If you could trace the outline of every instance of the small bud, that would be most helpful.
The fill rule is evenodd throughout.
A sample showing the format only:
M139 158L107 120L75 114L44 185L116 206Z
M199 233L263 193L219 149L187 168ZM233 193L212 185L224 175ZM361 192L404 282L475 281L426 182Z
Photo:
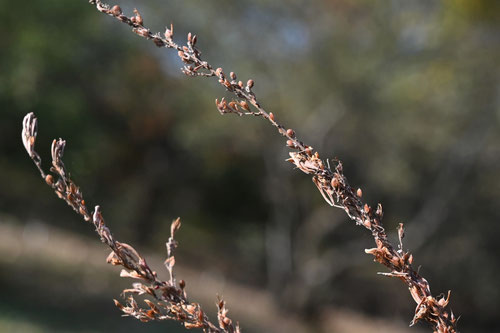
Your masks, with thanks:
M187 36L187 39L190 44L192 40L192 35L190 31Z
M240 81L239 80L238 85L240 88L243 88L243 83L244 82Z
M45 180L47 184L52 186L54 182L53 177L53 176L49 174L49 176L48 174L45 178Z
M271 111L269 114L269 118L272 122L273 121L275 120L274 115Z
M219 68L216 69L215 74L219 77L224 76L223 69L219 67Z
M292 129L288 129L286 132L287 136L294 138L295 137L295 133Z
M235 73L234 72L230 72L230 77L232 80L236 80L236 78L237 78Z
M310 156L312 156L312 150L310 146L307 146L305 149L306 154Z
M181 289L184 289L186 285L185 281L181 279L179 282L179 285Z
M185 53L182 51L178 51L178 56L183 59L184 59Z
M134 13L136 14L135 19L135 21L137 24L142 26L143 25L143 21L142 17L136 8L135 10L134 8Z
M173 26L172 23L169 30L167 27L164 33L165 38L168 40L172 38L173 34Z
M333 177L335 178L332 178L331 182L331 186L335 189L339 186L339 181L337 177Z
M122 13L121 7L117 5L115 5L111 8L110 12L112 15L117 16L121 15Z
M365 203L364 207L364 211L365 213L369 213L370 212L370 208L367 203L366 205Z
M247 82L247 86L249 89L253 88L254 84L254 81L251 79L250 78Z
M192 38L191 43L193 46L196 45L197 40L197 36L195 34Z
M296 146L295 147L295 142L292 140L287 140L287 141L286 143L288 147L295 148Z
M249 111L250 109L250 108L247 102L245 101L240 101L240 105L244 110Z
M358 187L356 194L359 198L361 198L363 194L361 189L359 188Z

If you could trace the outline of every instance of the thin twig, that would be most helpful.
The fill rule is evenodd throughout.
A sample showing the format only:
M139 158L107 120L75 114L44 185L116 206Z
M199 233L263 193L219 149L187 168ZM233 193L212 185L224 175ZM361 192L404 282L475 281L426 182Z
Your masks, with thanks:
M233 325L227 314L227 309L224 301L219 299L217 303L218 313L218 326L211 322L204 312L199 304L188 302L186 290L186 283L181 279L177 285L173 271L175 263L174 252L177 245L174 236L181 226L179 217L171 223L171 236L166 244L167 250L167 259L165 263L170 275L169 281L163 281L158 278L156 272L151 269L144 258L131 246L115 239L110 230L105 224L100 207L96 205L93 212L89 213L79 187L72 181L64 165L62 159L66 142L61 139L53 141L51 150L52 154L52 166L48 174L42 169L41 160L35 149L35 145L37 133L37 120L33 113L29 113L23 120L22 138L24 146L46 182L56 193L61 198L87 221L92 223L102 242L112 249L107 259L110 264L124 266L119 276L136 279L140 282L133 283L132 288L123 290L123 296L128 295L126 305L122 305L119 301L114 300L116 305L126 316L130 316L145 322L153 320L175 320L180 322L187 328L202 328L205 333L240 333L239 324ZM154 301L143 299L149 308L141 308L132 295L149 295Z

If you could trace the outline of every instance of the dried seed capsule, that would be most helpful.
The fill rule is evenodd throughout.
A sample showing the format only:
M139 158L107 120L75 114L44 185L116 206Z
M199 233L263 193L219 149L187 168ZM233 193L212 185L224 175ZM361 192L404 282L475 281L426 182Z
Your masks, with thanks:
M165 38L168 40L172 38L173 34L173 33L172 29L169 29L167 28L164 33Z
M249 111L250 109L248 103L246 101L242 101L241 100L240 105L244 110Z
M142 17L137 9L134 9L134 13L136 14L135 19L136 23L142 26L143 25L143 21Z
M121 7L117 5L115 5L111 8L110 12L112 15L117 16L121 15L122 13Z
M48 174L45 178L45 180L47 184L52 186L54 182L53 177L53 176L49 174L49 176Z

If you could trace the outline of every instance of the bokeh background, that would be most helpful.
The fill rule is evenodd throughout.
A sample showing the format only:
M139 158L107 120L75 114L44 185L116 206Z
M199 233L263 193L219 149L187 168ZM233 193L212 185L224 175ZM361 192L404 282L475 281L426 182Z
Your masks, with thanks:
M375 274L384 269L363 252L374 242L364 229L354 226L343 212L329 207L306 175L284 162L288 151L281 137L261 119L218 115L213 99L227 96L214 79L184 77L176 52L158 48L129 32L129 28L97 12L87 1L0 1L0 332L182 332L177 323L144 324L122 317L111 301L131 282L118 278L118 269L105 265L106 250L91 229L44 184L23 148L20 138L22 117L32 111L39 117L38 150L48 168L50 140L60 137L67 139L65 163L90 205L100 204L107 222L117 237L144 252L160 273L171 220L180 215L184 224L178 235L178 276L185 279L192 299L199 300L214 319L216 294L222 295L246 332L429 332L426 324L407 330L415 306L404 284ZM120 4L127 15L139 7L147 26L158 32L173 21L178 42L190 31L197 33L205 60L257 83L254 90L267 109L325 157L340 157L352 185L363 189L364 197L372 206L381 201L385 209L385 225L393 237L398 223L404 221L407 227L406 247L413 251L416 263L436 294L452 291L451 306L464 332L492 332L500 330L499 244L500 226L500 2L491 0L393 1L316 0L312 1L236 1L126 0Z

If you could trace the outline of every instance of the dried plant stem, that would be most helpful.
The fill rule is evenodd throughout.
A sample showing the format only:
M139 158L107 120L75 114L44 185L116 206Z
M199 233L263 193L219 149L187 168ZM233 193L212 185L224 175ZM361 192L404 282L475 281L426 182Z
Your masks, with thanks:
M397 249L391 244L383 227L382 223L383 211L380 203L375 209L361 201L362 191L351 188L343 172L342 163L337 160L333 168L322 160L317 152L313 153L313 148L298 140L293 129L286 129L276 121L274 115L263 108L253 92L254 81L250 79L246 84L237 80L236 74L232 71L227 78L221 68L214 69L208 62L202 60L200 51L196 47L197 36L188 33L186 45L181 46L173 41L173 27L167 28L163 36L159 33L153 33L144 26L143 18L138 11L134 10L135 15L130 17L123 14L119 6L110 7L99 0L90 0L97 10L110 16L132 27L134 32L140 36L153 41L156 46L176 49L179 57L185 64L182 70L187 76L194 76L215 77L224 88L235 95L236 99L229 102L224 99L215 101L217 108L221 114L234 113L241 116L246 115L261 117L270 122L282 136L286 137L288 146L297 151L291 152L289 161L306 174L312 175L312 179L324 198L330 205L343 209L351 219L355 221L357 225L363 226L371 232L376 244L375 248L365 250L366 253L374 255L374 260L389 268L390 272L381 274L387 276L399 278L407 285L411 294L417 305L411 325L422 319L432 324L436 332L457 332L456 325L457 320L452 311L448 309L450 292L444 297L435 298L431 293L429 283L412 267L413 257L410 252L404 250L402 242L404 234L403 223L399 228L399 243ZM252 110L249 105L254 106Z
M64 200L87 221L93 224L102 242L111 248L111 252L107 259L110 264L123 266L120 276L139 280L129 289L123 290L123 294L128 296L126 306L115 300L116 306L127 316L131 316L142 321L159 320L175 320L180 322L187 328L202 328L205 333L240 333L239 324L233 325L231 319L227 315L228 311L223 300L219 299L217 303L218 311L218 326L212 323L206 315L199 304L188 302L186 290L186 283L182 280L176 283L173 270L175 264L174 251L177 245L174 236L181 224L179 218L173 221L171 228L171 234L167 244L167 257L165 265L170 275L169 281L163 281L158 278L156 272L151 269L144 258L131 246L115 239L110 230L105 224L99 206L95 206L93 213L89 213L79 187L72 181L64 165L62 159L66 142L61 139L53 141L51 150L52 154L52 162L51 173L45 173L41 165L41 158L35 150L35 145L37 133L37 120L32 112L23 119L22 141L29 155L36 165L48 185L54 190L58 197ZM149 295L154 300L144 299L149 308L141 308L131 295Z

